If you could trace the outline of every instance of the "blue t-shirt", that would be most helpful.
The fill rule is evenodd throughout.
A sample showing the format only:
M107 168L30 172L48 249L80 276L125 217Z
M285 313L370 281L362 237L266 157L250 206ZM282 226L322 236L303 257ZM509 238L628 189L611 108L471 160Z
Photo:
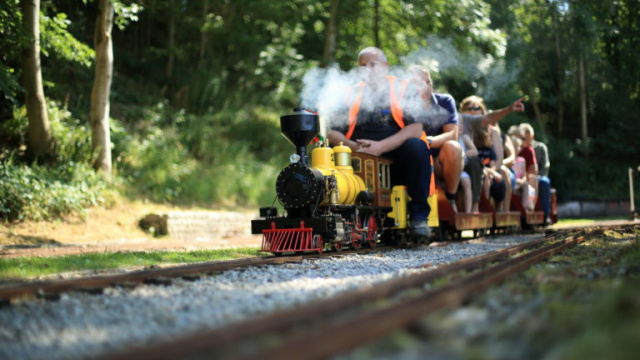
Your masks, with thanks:
M493 161L497 160L497 155L493 149L494 148L477 148L478 153L478 157L482 162L485 167L491 166L490 165L490 163L493 159Z
M419 109L414 113L415 121L422 123L425 131L428 136L436 136L442 134L444 126L450 124L457 125L459 124L455 101L451 95L434 93L431 98L431 107L429 110ZM433 156L436 157L439 155L440 148L430 150Z

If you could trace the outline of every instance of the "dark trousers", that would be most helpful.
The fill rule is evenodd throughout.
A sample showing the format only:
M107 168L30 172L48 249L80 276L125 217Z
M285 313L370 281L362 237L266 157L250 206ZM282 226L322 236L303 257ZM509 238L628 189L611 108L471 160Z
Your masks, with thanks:
M468 161L463 170L468 173L470 178L472 194L472 202L479 202L482 188L483 172L484 165L483 165L481 160L476 156L471 156L473 157L468 157Z
M382 155L394 161L391 167L392 185L406 185L408 194L411 198L408 206L410 217L413 221L426 220L430 212L430 207L427 201L429 193L432 169L429 150L424 142L417 138L411 138L398 148Z
M550 179L546 176L540 176L538 184L538 188L540 203L541 208L544 213L545 218L550 216L551 196L551 190Z

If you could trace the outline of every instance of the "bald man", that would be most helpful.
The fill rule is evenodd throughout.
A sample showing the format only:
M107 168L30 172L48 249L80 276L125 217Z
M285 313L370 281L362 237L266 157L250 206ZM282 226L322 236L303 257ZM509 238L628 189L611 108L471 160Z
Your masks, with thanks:
M427 224L427 218L430 212L430 208L427 202L431 185L431 172L430 151L426 142L420 139L423 133L422 125L404 113L399 100L401 96L400 83L395 77L389 75L389 64L383 50L373 47L362 49L358 56L358 64L363 80L350 89L347 101L348 111L344 111L345 117L343 124L335 127L329 131L328 137L332 145L336 145L341 142L355 151L386 157L394 160L391 169L393 185L406 185L410 197L409 208L411 232L415 236L430 237L430 230Z

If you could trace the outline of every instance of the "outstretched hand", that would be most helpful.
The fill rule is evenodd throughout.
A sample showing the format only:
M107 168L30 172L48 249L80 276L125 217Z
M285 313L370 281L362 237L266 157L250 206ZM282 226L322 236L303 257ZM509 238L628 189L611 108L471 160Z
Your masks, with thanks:
M523 103L526 99L526 97L522 97L511 104L510 108L512 111L516 111L523 112L525 108Z

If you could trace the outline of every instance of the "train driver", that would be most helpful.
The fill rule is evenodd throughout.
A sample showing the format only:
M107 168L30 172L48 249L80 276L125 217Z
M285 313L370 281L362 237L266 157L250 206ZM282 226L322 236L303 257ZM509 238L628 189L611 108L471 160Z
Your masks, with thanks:
M393 185L401 184L406 186L411 199L408 205L409 209L411 231L413 235L429 237L430 233L427 220L430 210L427 199L434 185L431 179L432 172L430 151L427 142L420 139L422 135L422 124L415 122L413 118L404 113L399 100L399 83L396 77L389 75L389 65L385 54L380 48L369 47L362 50L358 55L358 65L362 75L362 81L351 87L347 100L342 125L335 126L328 132L328 138L332 146L342 142L354 151L384 156L393 160L391 168Z

